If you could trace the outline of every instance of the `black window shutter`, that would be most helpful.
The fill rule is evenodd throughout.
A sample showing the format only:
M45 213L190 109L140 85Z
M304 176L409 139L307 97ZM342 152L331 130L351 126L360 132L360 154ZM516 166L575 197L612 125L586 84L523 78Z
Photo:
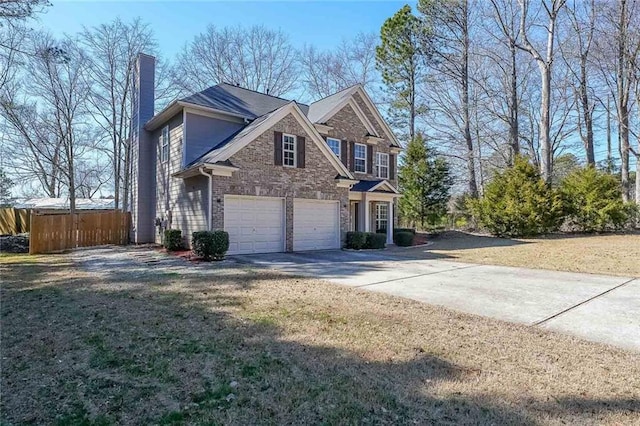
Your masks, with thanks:
M277 166L282 166L283 164L283 153L282 148L283 150L282 141L282 132L276 132L278 131L274 132L274 164Z
M305 168L305 137L301 136L297 136L297 168Z
M389 179L394 180L395 180L396 157L394 154L390 154L389 157Z
M341 161L346 167L347 165L347 142L346 140L342 140L341 143L341 151L340 149L341 157Z
M367 156L367 173L369 174L373 174L373 147L371 146L366 146Z
M355 157L355 142L352 141L349 143L350 147L350 160L349 169L350 171L354 171Z

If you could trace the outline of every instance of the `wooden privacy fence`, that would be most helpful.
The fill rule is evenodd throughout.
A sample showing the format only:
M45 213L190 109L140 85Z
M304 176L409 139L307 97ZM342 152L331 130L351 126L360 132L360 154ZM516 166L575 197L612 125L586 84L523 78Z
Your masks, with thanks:
M130 212L110 211L96 213L92 212L72 214L52 214L42 215L32 211L31 218L30 243L30 254L48 253L80 247L85 247L112 244L127 244L129 239L130 221Z
M18 209L11 207L6 208L0 208L0 235L12 235L22 233L29 232L29 209Z

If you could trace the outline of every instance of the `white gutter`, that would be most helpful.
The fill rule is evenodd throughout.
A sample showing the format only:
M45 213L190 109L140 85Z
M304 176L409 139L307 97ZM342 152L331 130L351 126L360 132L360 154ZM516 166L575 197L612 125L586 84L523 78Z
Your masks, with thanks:
M205 168L201 166L198 170L200 174L208 177L208 209L207 226L209 231L213 230L212 229L212 200L213 178L213 174L204 172Z

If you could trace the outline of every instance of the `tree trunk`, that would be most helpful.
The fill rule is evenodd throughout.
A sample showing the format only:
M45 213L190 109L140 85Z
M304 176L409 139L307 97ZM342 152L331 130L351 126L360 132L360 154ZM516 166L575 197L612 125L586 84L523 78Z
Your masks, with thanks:
M518 113L517 74L516 47L514 41L510 42L511 60L511 101L509 115L510 113L510 130L511 166L513 163L513 158L520 154L519 135L519 118Z
M541 151L541 174L546 183L551 183L551 175L552 171L551 154L550 125L550 105L551 83L551 67L543 63L539 63L542 81L541 94L540 125L539 123L539 135Z
M463 4L462 21L462 29L464 38L462 52L462 68L461 79L463 100L464 137L466 142L467 152L468 190L471 197L477 197L478 193L476 177L474 147L470 127L470 112L469 89L469 47L470 43L468 25L468 1L464 0Z
M587 164L591 166L595 166L595 157L593 135L593 123L590 105L589 104L588 93L587 70L586 68L587 64L587 57L583 55L580 62L581 71L580 80L580 96L582 107L583 118L586 134L583 140L587 159Z
M619 101L618 104L620 142L619 149L621 157L621 181L623 201L628 202L630 199L629 165L629 115L626 103Z
M626 57L627 27L627 21L626 17L627 11L626 4L626 0L620 0L620 19L619 23L620 33L618 34L617 71L617 104L618 120L621 161L621 181L623 201L628 202L630 197L629 172L629 125L628 94L629 88L626 74L625 73L626 65L625 61Z

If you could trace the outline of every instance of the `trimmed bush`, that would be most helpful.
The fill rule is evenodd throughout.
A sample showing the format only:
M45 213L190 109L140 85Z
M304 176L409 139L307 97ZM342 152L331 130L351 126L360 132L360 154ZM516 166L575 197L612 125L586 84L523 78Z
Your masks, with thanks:
M404 231L400 231L402 232L397 232L395 235L395 242L398 246L405 247L412 246L414 241L414 237L415 237L413 233Z
M220 230L214 231L200 231L192 233L192 247L195 254L207 260L222 260L229 247L229 235L227 232Z
M346 241L345 248L352 249L358 250L363 249L380 249L385 247L386 243L386 234L369 232L348 232L346 236Z
M386 234L376 233L366 233L367 239L366 248L371 249L380 249L385 248L386 242Z
M408 232L414 235L415 235L416 231L416 229L414 228L394 228L394 234L396 234L402 232Z
M347 232L346 237L346 248L358 250L365 248L367 241L367 237L365 232Z
M494 235L512 237L531 236L558 230L564 220L564 207L561 195L542 180L537 169L524 158L519 157L512 168L496 173L495 178L486 186L483 198L468 201L470 208L478 221Z
M175 251L179 250L183 248L181 230L173 229L168 229L164 231L164 247L169 251Z
M632 210L622 201L622 195L618 179L614 176L597 170L593 167L579 168L571 173L562 181L560 188L565 203L568 216L568 225L581 232L600 232L612 229L620 229L629 223L629 219L633 216Z

